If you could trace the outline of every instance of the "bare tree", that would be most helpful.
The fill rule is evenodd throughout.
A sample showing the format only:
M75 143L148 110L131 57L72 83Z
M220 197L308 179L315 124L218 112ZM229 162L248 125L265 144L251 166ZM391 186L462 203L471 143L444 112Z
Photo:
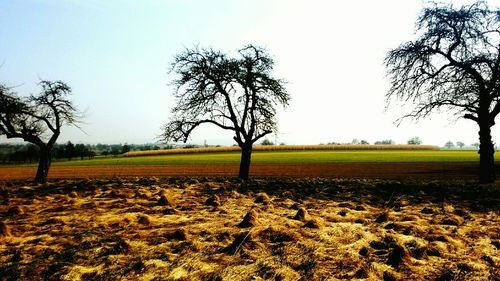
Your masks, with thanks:
M449 141L445 143L444 147L448 149L451 149L455 147L455 144L451 141Z
M275 118L277 105L287 106L290 98L284 86L284 81L273 77L271 73L273 69L274 62L265 49L251 45L238 50L238 57L231 57L221 52L210 49L188 49L176 56L172 65L171 71L179 76L173 83L176 88L175 96L178 104L172 109L173 117L164 127L162 136L165 140L182 141L186 142L194 129L203 124L211 124L226 130L234 131L234 139L241 149L241 157L239 178L248 179L253 144L263 137L277 130L277 123Z
M410 145L421 145L422 143L421 139L417 136L416 136L414 137L413 137L407 141L407 144Z
M81 115L80 114L68 97L71 93L70 87L64 83L60 81L51 82L42 80L39 84L43 90L38 95L34 95L24 98L20 97L9 88L4 85L0 85L0 135L4 135L8 138L20 138L39 147L40 151L40 155L38 167L35 179L36 183L45 181L50 167L52 155L52 150L61 131L61 127L66 124L78 126Z
M423 10L417 21L417 39L404 43L387 54L385 62L392 85L387 95L388 102L393 99L415 104L413 111L403 117L418 119L426 117L434 111L446 110L454 113L457 117L472 120L479 125L480 157L480 168L479 177L481 182L491 182L495 181L494 156L494 148L491 138L491 129L500 110L500 10L491 10L486 3L481 1L473 4L459 7L434 5Z

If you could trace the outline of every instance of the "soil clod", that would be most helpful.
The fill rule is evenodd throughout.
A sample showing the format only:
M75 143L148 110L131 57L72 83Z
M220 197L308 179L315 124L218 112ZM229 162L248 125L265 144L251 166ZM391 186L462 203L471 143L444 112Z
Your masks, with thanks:
M354 210L359 211L364 211L367 209L361 205L357 205L354 209Z
M434 212L434 210L433 209L428 207L424 207L421 211L421 213L426 214L433 214Z
M225 248L225 252L229 254L234 255L238 253L242 248L245 244L253 244L253 238L250 231L246 231L248 232L243 232L238 235L235 239L229 246Z
M359 224L364 224L365 222L365 220L361 219L358 219L354 220L354 223Z
M141 215L138 216L137 221L140 224L145 225L149 225L151 224L151 220L149 216L141 214Z
M315 218L308 220L304 225L304 227L318 229L322 227L322 222L319 220Z
M426 255L431 256L441 257L442 256L441 252L438 248L431 246L430 246L425 249L425 251Z
M189 239L189 235L185 229L181 228L182 229L178 229L172 233L167 235L168 238L174 240L184 241Z
M393 246L389 253L387 262L385 263L393 267L397 267L403 262L403 258L407 255L404 247L397 244L393 244L392 246Z
M440 223L443 225L446 225L457 226L461 225L463 221L464 220L458 217L446 217L448 218L444 218Z
M125 254L129 252L131 248L130 244L128 242L121 238L117 238L117 240L111 250L111 254Z
M368 271L366 267L363 267L359 268L356 272L353 277L356 278L360 279L364 279L368 278Z
M258 215L257 211L255 209L251 209L244 217L242 221L238 224L238 227L246 228L255 226L259 224Z
M8 215L11 216L21 215L25 213L24 209L20 206L14 206L10 208L9 209L7 212Z
M489 256L488 255L484 255L480 258L485 261L489 264L493 266L495 265L495 263L493 259Z
M6 223L2 221L1 223L0 221L0 235L3 236L10 236L12 235L10 229Z
M391 273L389 271L385 271L383 275L383 281L397 281L396 277Z
M308 213L306 209L302 207L300 207L297 212L293 219L302 221L306 221L308 217Z
M219 196L217 195L213 195L206 199L205 204L205 205L210 206L216 207L221 205L221 201Z
M174 208L176 207L176 204L174 200L170 194L166 192L162 191L160 195L160 197L158 201L158 204L162 206L168 206Z
M254 202L257 203L259 203L265 205L269 205L271 203L271 199L270 198L267 194L262 192L263 193L258 193L256 197Z
M359 255L366 257L369 253L369 249L367 247L363 247L359 250L358 254L359 252Z
M375 222L380 223L382 223L388 221L389 217L387 212L384 212L380 213L380 214L376 216L375 221Z
M379 241L372 241L369 243L371 248L376 249L376 250L387 249L387 245L383 242Z

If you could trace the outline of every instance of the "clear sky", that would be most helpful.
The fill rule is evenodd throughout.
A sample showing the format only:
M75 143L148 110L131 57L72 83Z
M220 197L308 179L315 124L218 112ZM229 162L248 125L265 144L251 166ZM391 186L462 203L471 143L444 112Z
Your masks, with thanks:
M86 113L84 132L66 127L58 142L91 143L138 143L155 142L175 103L170 85L172 77L167 74L168 67L174 56L185 48L197 45L231 52L249 43L266 47L276 61L275 75L288 81L287 87L292 97L289 108L278 113L279 133L269 139L290 144L315 144L333 142L349 142L354 138L367 140L372 143L377 140L392 139L399 143L404 143L413 136L418 136L427 144L443 145L447 141L462 141L468 144L477 142L477 125L467 120L456 121L448 114L436 114L432 118L418 122L406 121L398 127L393 123L402 112L396 106L385 109L385 95L389 87L382 61L387 51L412 38L418 13L425 4L422 0L335 1L329 0L296 1L292 0L164 0L119 1L115 0L37 0L5 1L0 1L0 81L16 88L20 95L36 92L38 79L61 80L72 86L74 102ZM196 131L189 143L232 144L231 133L225 133L218 128L208 125ZM492 130L494 139L500 139L500 125ZM500 0L490 1L492 7L500 7ZM444 1L459 5L472 1Z

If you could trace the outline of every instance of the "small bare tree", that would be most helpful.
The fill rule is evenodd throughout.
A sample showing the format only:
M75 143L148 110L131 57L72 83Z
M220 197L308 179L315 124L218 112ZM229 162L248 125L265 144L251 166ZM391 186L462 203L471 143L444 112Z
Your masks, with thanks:
M239 57L233 58L221 52L210 49L188 49L176 56L172 65L171 72L178 74L178 78L173 83L176 89L177 106L172 109L173 117L165 126L162 135L165 140L182 141L186 142L194 129L203 124L211 124L226 130L234 131L234 139L241 149L241 157L239 178L248 179L253 144L264 136L276 131L277 123L275 118L277 105L287 106L290 98L284 87L284 81L273 77L270 73L273 69L274 62L265 49L251 45L248 45L238 51Z
M494 150L491 135L491 128L495 123L495 118L500 112L500 10L490 10L485 2L480 1L473 4L460 7L434 5L423 10L417 22L418 38L401 45L387 54L385 61L392 85L387 95L388 101L394 99L415 104L414 110L403 117L419 119L426 117L433 112L445 109L452 112L458 117L472 120L479 125L480 157L480 170L479 177L481 182L491 182L495 181Z
M9 88L4 85L0 85L0 135L4 135L8 138L20 138L39 147L40 151L40 157L37 172L35 178L35 182L43 182L46 180L50 167L52 155L52 150L56 141L60 134L62 126L67 124L70 125L78 126L81 115L70 100L67 98L71 93L70 87L61 81L54 81L56 82L42 80L39 84L43 90L38 95L34 95L24 98L20 97Z
M407 141L407 144L410 145L421 145L422 143L421 139L417 136L416 136L414 137L413 137Z

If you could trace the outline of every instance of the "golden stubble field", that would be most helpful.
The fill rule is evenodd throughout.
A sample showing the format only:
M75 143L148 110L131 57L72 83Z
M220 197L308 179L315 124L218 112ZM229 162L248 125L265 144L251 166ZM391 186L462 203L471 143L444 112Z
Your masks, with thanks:
M60 180L38 185L22 182L0 182L0 280L340 280L344 279L377 280L500 280L500 199L498 186L480 186L466 182L411 182L371 180L307 179L257 179L246 182L225 178L115 178L117 179Z

